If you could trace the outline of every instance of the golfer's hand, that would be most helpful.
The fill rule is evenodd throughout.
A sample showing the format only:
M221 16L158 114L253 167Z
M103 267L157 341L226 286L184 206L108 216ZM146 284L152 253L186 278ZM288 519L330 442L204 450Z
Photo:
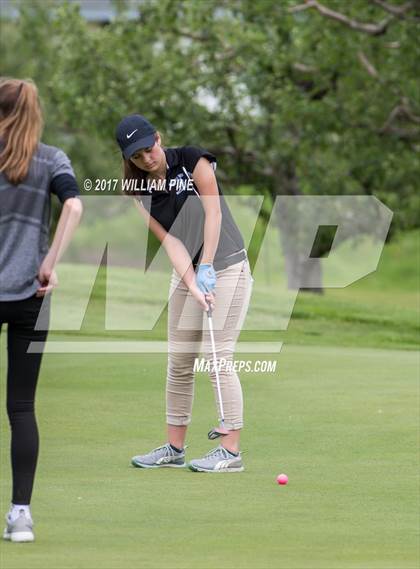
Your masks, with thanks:
M215 307L215 291L214 291L210 293L205 293L205 299L207 306L206 310L206 312L209 305L213 311Z
M200 264L198 270L196 277L197 285L200 290L204 293L210 293L215 289L217 279L215 271L212 264Z
M36 297L42 297L51 292L58 284L58 278L55 270L50 267L47 262L43 262L39 270L37 277L41 285L36 292Z
M190 291L193 296L197 301L206 313L208 309L208 303L212 305L214 309L215 299L214 293L208 293L204 294L198 287L195 283L194 285L190 287Z

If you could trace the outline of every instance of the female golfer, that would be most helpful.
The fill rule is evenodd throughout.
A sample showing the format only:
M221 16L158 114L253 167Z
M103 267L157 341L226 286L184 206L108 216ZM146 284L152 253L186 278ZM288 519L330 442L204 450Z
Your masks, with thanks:
M209 472L239 472L244 469L239 448L240 431L243 426L243 404L240 380L232 365L235 345L248 309L253 281L242 236L228 208L215 177L216 159L211 153L194 146L163 148L160 135L149 121L140 115L131 115L124 118L117 127L116 138L122 152L125 180L137 180L138 196L136 203L151 230L163 245L173 266L169 295L167 384L166 391L167 415L167 443L146 454L133 457L132 465L144 468L185 466L185 437L191 418L194 387L194 362L202 348L215 392L219 415L224 427L220 444L203 458L192 460L187 464L191 470ZM218 366L214 366L211 334L205 313L211 306L216 355ZM216 370L219 375L220 393L217 387Z
M13 488L11 508L6 517L7 526L3 538L15 542L34 541L30 504L38 453L38 431L34 411L34 401L42 354L28 352L31 341L45 343L48 328L50 292L57 283L55 267L66 247L81 217L82 208L77 185L69 159L61 150L41 143L42 117L36 86L30 80L0 79L0 332L3 323L8 324L7 410L11 428L11 457ZM55 193L63 205L57 229L50 247L49 240L50 193Z

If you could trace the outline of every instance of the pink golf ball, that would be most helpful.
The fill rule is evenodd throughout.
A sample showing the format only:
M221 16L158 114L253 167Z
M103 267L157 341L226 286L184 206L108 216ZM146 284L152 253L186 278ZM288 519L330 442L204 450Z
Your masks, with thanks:
M286 485L288 482L288 476L285 474L279 474L276 479L278 484L281 485Z

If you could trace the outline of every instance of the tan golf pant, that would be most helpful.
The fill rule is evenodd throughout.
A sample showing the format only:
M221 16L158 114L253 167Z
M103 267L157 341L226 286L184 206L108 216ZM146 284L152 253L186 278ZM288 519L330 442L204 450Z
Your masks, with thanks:
M194 392L194 362L200 355L210 362L208 367L220 420L220 408L217 401L216 376L207 316L174 269L172 275L169 294L168 338L167 399L167 424L178 426L190 424ZM218 365L226 428L234 430L243 428L243 402L241 384L237 374L229 363L233 361L235 345L247 313L253 282L248 260L246 259L217 272L217 281L215 291L215 307L213 311L213 323L217 361L227 365Z

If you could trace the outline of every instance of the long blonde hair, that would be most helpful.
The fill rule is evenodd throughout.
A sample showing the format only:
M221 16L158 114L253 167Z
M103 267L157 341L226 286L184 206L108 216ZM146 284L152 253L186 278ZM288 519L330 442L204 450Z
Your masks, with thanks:
M31 159L39 143L43 125L42 113L37 88L32 80L21 80L10 78L0 78L0 170L13 185L20 184L27 175Z

